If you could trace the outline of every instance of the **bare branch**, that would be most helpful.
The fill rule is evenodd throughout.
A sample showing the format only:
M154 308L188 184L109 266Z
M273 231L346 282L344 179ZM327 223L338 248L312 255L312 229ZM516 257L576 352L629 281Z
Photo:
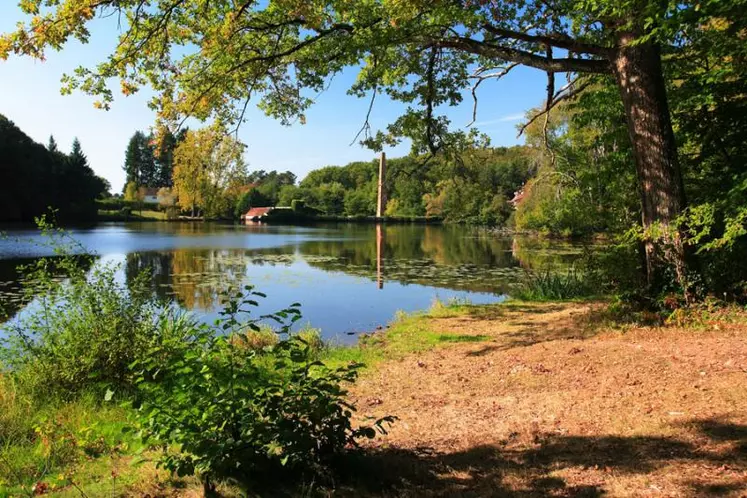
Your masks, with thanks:
M365 133L365 137L368 138L370 129L369 119L372 112L377 92L377 88L375 85L373 91L371 98L364 122L361 128L355 136L349 145L352 146L358 139L362 133Z
M473 99L473 105L472 120L465 127L470 127L475 123L477 116L477 108L478 102L476 93L477 89L482 82L488 79L499 79L508 74L511 70L520 65L519 63L515 63L503 68L499 72L482 75L481 73L496 68L479 68L469 77L478 79L472 87L471 92Z
M571 87L568 92L555 98L549 106L546 106L545 110L542 111L533 116L530 120L521 127L518 136L522 135L528 126L529 126L540 117L543 116L560 103L574 97L589 86L591 85L591 81L587 81L577 87Z

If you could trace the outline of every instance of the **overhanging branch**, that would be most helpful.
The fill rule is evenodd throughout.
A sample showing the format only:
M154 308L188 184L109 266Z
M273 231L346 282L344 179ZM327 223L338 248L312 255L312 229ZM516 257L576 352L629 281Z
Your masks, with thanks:
M545 45L549 45L555 48L563 49L579 53L591 54L602 57L609 57L611 50L605 47L576 40L567 35L559 33L553 33L545 35L531 35L527 33L515 31L497 27L486 23L483 28L487 31L495 36L532 43L536 43Z
M510 62L514 62L542 70L546 72L602 73L607 73L611 71L609 61L602 59L592 59L562 58L550 59L545 56L514 48L495 44L464 37L454 37L432 41L432 45L459 50L483 56Z

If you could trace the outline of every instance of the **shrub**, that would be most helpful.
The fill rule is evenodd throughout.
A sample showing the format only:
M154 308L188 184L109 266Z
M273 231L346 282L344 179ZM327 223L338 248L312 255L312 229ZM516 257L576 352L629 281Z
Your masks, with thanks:
M546 271L538 273L528 274L513 296L524 300L533 301L566 300L594 295L596 287L593 282L594 278L591 274L582 273L572 270L565 273Z
M305 205L305 201L301 199L293 199L291 202L291 207L294 212L299 212L304 211L306 207Z
M167 220L178 220L181 213L179 208L176 206L168 206L165 211Z
M189 340L155 346L137 363L139 392L142 402L137 413L139 427L147 441L171 449L162 453L157 464L181 476L199 473L208 494L212 491L216 480L233 479L247 486L268 471L283 468L320 472L327 458L361 437L374 437L376 430L371 427L353 429L351 422L353 407L346 402L343 384L356 380L358 368L356 363L332 370L316 359L314 348L302 335L288 335L289 326L300 317L297 305L271 315L239 322L237 316L248 311L242 305L257 305L252 299L240 301L237 296L227 306L215 327L201 326L195 328ZM243 346L247 331L260 331L259 321L268 319L280 322L282 339L261 349ZM387 418L376 422L373 426L382 431ZM262 296L248 288L252 296Z
M0 352L0 358L16 379L37 396L48 395L54 397L71 398L80 393L92 390L102 392L113 386L120 388L132 387L129 365L145 352L154 341L162 340L165 333L183 334L189 327L186 319L173 313L168 305L157 301L152 292L150 273L142 273L126 284L118 279L118 265L95 265L95 257L75 255L85 250L64 232L47 227L42 220L43 235L59 256L52 258L43 258L28 266L20 268L24 297L30 304L16 320L6 323L0 335L5 335Z

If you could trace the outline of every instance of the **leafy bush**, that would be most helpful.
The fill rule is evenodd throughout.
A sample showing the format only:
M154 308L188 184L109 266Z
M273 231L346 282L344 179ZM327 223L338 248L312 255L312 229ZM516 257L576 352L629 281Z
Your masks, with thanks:
M176 206L169 206L165 209L167 221L168 220L178 220L181 213L179 208Z
M238 316L248 314L247 306L256 306L255 296L264 296L248 287L252 299L232 298L215 327L196 326L188 340L178 339L152 347L134 366L140 370L137 381L141 402L137 414L140 429L146 440L164 448L159 465L181 476L198 473L201 477L207 494L212 491L216 480L233 479L247 485L267 471L283 467L318 472L327 458L361 437L374 437L376 432L372 427L352 428L351 419L354 408L346 402L342 384L354 382L359 365L353 364L332 370L316 360L317 352L311 343L300 335L289 335L290 325L300 318L297 304L272 315L239 321ZM260 333L259 321L269 319L280 322L280 335L288 336L272 344L270 340L261 348L243 346L248 331ZM383 423L392 419L386 418L375 422L374 427L384 432Z
M155 341L162 339L165 333L181 334L191 326L184 319L173 314L168 305L158 302L152 292L149 273L142 273L126 284L117 278L118 265L95 265L95 257L75 255L85 250L64 232L51 228L42 220L42 230L48 245L54 247L57 257L43 258L21 269L24 300L30 304L16 320L8 322L3 328L4 339L0 351L0 358L16 379L36 395L70 398L80 393L92 390L102 392L112 386L131 387L130 365Z
M513 296L523 300L534 301L565 300L593 295L598 292L591 275L572 270L565 273L546 271L532 274L528 274Z
M95 267L88 276L80 269L68 265L68 280L56 285L50 284L48 266L38 265L32 279L35 286L48 286L48 292L39 295L31 305L31 312L6 328L9 333L4 352L6 362L16 373L31 382L36 390L67 396L94 388L101 390L111 385L126 386L131 381L128 367L159 333L158 316L164 309L152 296L147 275L137 276L128 288L116 279L117 267L112 265Z

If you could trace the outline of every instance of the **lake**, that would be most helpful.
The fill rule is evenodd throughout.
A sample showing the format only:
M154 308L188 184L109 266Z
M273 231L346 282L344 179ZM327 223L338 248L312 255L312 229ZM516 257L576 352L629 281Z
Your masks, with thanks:
M117 264L122 280L129 280L146 268L152 271L154 292L162 298L171 299L186 309L195 311L203 320L214 320L220 307L222 294L228 288L250 284L267 295L257 312L264 313L278 310L294 302L302 303L302 322L321 329L324 337L342 342L353 342L357 334L371 331L388 323L398 310L411 311L426 309L435 301L461 300L478 304L502 301L527 271L569 267L580 256L582 247L570 243L524 237L502 237L484 229L450 225L383 225L342 223L305 226L251 225L208 223L111 223L85 229L74 229L69 232L86 250L99 255L96 264ZM10 229L0 241L0 305L9 317L20 312L17 265L53 254L38 231Z

